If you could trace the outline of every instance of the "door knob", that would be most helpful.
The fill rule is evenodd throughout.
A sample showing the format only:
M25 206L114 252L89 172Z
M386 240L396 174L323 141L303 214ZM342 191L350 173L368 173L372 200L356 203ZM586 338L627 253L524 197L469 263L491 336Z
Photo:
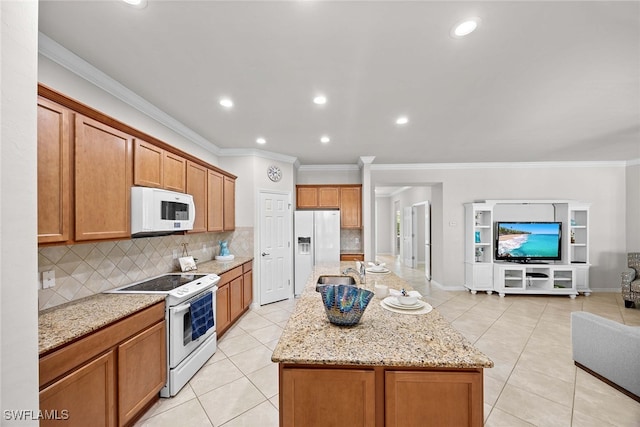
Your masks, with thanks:
M271 254L265 252L264 252L263 251L261 255L263 256L267 256Z

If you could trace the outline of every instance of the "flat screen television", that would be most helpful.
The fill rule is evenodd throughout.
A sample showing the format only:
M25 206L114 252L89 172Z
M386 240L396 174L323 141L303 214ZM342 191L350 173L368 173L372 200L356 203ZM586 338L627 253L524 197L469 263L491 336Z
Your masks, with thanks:
M495 256L496 260L520 262L533 262L549 260L561 260L561 252L562 222L501 222L496 222L496 235Z

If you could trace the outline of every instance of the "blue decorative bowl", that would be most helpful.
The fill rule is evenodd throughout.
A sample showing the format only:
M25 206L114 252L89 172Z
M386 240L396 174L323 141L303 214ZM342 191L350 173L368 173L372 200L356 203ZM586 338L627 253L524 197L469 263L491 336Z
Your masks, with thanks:
M336 285L329 284L318 286L317 290L321 293L325 311L329 320L333 324L343 326L351 326L357 324L360 320L367 306L374 294L373 292L353 286L345 285Z

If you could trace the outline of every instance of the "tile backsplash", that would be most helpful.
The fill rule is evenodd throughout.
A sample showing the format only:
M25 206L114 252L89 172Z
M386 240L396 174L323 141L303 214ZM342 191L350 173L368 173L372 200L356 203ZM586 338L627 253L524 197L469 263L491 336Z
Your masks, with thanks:
M352 251L357 252L362 251L362 234L361 229L341 229L340 239L341 241L341 251Z
M243 257L253 257L254 227L239 227L231 232L176 235L60 246L41 247L38 252L39 290L39 309L42 310L154 276L179 270L178 260L173 258L176 250L178 257L182 256L183 243L187 243L188 254L202 262L212 260L219 252L219 240L227 240L231 254ZM41 272L54 269L56 285L52 288L42 289Z

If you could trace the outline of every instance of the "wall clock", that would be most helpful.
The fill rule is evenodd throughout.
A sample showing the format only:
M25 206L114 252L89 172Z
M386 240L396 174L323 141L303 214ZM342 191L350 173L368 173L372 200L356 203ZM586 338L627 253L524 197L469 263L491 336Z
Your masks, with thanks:
M267 170L267 174L270 180L274 182L279 182L282 177L282 173L281 169L277 166L273 165L270 165Z

